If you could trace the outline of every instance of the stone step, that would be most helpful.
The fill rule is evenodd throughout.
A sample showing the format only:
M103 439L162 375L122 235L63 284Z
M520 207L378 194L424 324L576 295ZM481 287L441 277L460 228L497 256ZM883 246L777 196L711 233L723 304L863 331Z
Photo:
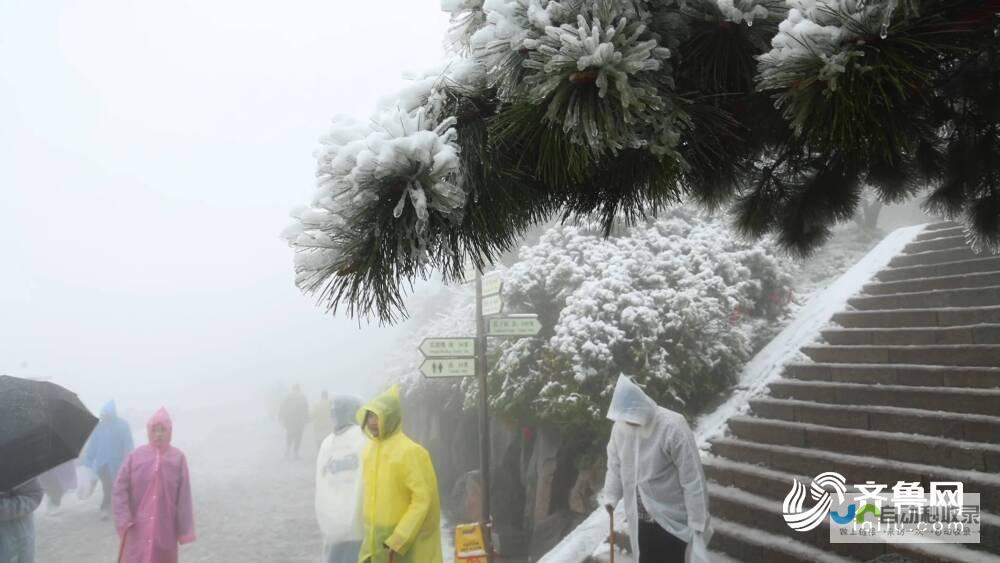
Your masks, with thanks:
M919 561L928 562L981 563L1000 563L1000 556L996 555L989 546L977 545L973 547L981 548L990 552L973 550L961 544L934 544L930 543L924 544L893 544L894 551Z
M903 267L892 267L884 269L875 274L875 278L883 282L909 280L923 278L932 278L995 271L1000 270L1000 257L992 256L981 256L974 259L969 259L931 265L927 265Z
M738 438L754 442L798 447L917 463L933 460L936 465L970 471L1000 472L1000 446L978 442L966 442L949 439L892 432L852 429L748 416L734 416L729 421L729 429Z
M979 472L866 456L862 456L797 447L759 443L730 438L717 438L710 440L711 449L713 454L746 463L762 465L774 470L800 475L816 475L828 471L835 471L845 477L850 484L871 481L894 484L901 481L928 483L935 481L951 482L962 481L966 492L979 492L981 505L988 511L1000 505L1000 476Z
M964 232L956 235L938 237L914 241L907 245L903 250L903 254L912 254L929 251L944 250L968 246Z
M855 405L890 406L904 408L932 408L943 411L994 416L1000 416L1000 390L965 388L903 386L895 385L874 385L781 379L768 385L772 397L782 399L792 399L832 404Z
M710 482L708 487L709 503L713 519L719 518L781 537L786 541L802 542L825 552L866 561L884 555L887 547L885 544L860 544L830 543L829 517L816 529L800 532L789 527L781 516L782 512L782 497L774 498L763 497L748 492L738 485L734 486L725 486ZM787 493L793 482L788 480L785 488Z
M926 229L916 236L915 240L919 241L945 237L960 236L964 236L965 232L965 228L959 225L935 229Z
M963 245L956 248L951 248L943 250L936 250L911 254L900 254L891 259L889 263L889 268L906 267L928 265L935 265L965 260L971 260L991 256L977 253L968 246Z
M849 305L857 310L883 310L908 309L917 306L925 308L974 307L1000 305L1000 286L990 286L986 287L937 290L918 292L868 296L864 295L853 297L848 300Z
M810 483L813 476L797 475L781 471L777 471L763 466L744 463L721 457L710 455L704 460L705 476L711 481L725 487L733 487L751 494L778 502L778 506L788 493L794 478L804 483ZM995 551L1000 547L1000 517L984 510L981 514L981 547ZM714 514L717 503L713 501L710 505ZM899 551L898 546L893 546L886 551ZM825 528L824 533L828 539L828 528Z
M1000 324L1000 306L990 306L992 307L904 309L873 311L844 311L834 314L832 318L834 323L847 328L903 328L963 326L979 324Z
M740 559L746 563L858 563L857 559L848 558L830 553L807 544L762 531L756 528L743 525L720 518L713 518L713 527L715 531L710 544L711 548Z
M907 364L953 366L979 366L988 367L1000 365L1000 344L959 344L950 345L896 346L828 345L814 345L802 347L801 352L817 362L852 364Z
M809 482L813 476L795 475L786 472L774 470L764 466L745 463L716 455L708 454L703 460L703 468L708 479L721 485L737 487L747 492L764 497L775 499L783 499L789 492L793 479L798 479L803 482Z
M934 223L928 224L925 226L924 233L935 231L945 230L949 229L960 228L964 226L960 223L952 220L942 220Z
M731 557L727 555L717 551L709 551L709 560L713 563L742 563L741 561Z
M886 406L871 406L836 405L791 399L759 398L750 401L753 414L760 417L843 428L907 433L945 438L962 441L995 444L1000 433L1000 417L929 410L921 408L906 408Z
M1000 387L1000 368L991 367L939 366L894 364L852 364L830 363L792 363L785 366L784 377L800 380L886 385L899 385L945 387L968 387L992 389Z
M996 286L1000 286L1000 270L996 271L927 278L920 278L909 280L889 282L881 282L868 284L863 287L863 293L869 295L885 295L899 293L910 293L936 290Z
M990 344L1000 343L1000 324L980 324L963 326L932 328L853 328L843 329L835 328L825 329L821 333L825 342L831 345L933 345Z

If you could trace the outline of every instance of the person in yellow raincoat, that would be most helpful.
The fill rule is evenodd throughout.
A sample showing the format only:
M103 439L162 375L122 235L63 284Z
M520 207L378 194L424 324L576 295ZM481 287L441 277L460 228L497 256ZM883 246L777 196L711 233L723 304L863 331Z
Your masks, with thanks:
M406 436L402 430L402 417L398 386L394 386L358 410L357 418L370 440L363 453L363 476L364 484L363 515L365 533L359 559L360 563L389 563L391 551L393 563L443 563L440 529L440 503L436 476L428 451Z

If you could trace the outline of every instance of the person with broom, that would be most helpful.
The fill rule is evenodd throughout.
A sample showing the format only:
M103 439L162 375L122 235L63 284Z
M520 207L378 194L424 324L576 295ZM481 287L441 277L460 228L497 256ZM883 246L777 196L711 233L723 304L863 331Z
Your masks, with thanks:
M614 424L607 448L607 473L600 499L612 519L612 533L615 506L624 499L633 556L637 563L667 563L700 562L707 554L706 546L711 534L706 485L700 457L694 436L683 415L659 406L629 378L622 374L617 383L607 416Z

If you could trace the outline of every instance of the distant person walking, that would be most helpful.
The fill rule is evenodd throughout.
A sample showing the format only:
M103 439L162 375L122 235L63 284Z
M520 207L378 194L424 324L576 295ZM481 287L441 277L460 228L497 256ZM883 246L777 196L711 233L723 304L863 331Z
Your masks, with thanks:
M120 468L125 459L134 448L132 433L128 423L117 415L116 403L112 400L105 404L100 413L100 420L91 435L81 458L81 463L96 474L102 486L103 494L101 509L105 514L110 514L113 484ZM97 483L92 482L88 494Z
M182 451L172 446L172 422L166 410L161 407L147 423L148 444L138 448L125 460L114 486L114 509L115 523L121 542L121 557L119 563L178 563L178 544L194 543L196 536L193 515L191 486L187 462Z
M323 390L321 394L321 398L312 406L311 419L317 447L320 447L329 434L334 431L334 421L332 411L332 405L327 391ZM353 419L354 413L351 413Z
M371 563L386 563L391 560L395 563L441 563L443 559L440 530L440 503L436 476L428 451L406 436L402 430L402 417L398 386L395 386L358 410L358 418L370 440L364 451L363 460L364 489L363 502L363 514L365 529L360 561Z
M363 534L363 526L361 514L362 486L361 456L367 441L361 428L356 421L356 414L362 403L360 399L347 396L335 396L330 414L334 429L323 441L317 458L315 508L318 523L324 538L324 563L357 563Z
M8 491L0 492L0 563L34 563L35 541L33 513L41 503L43 496L43 491L37 479L33 479L25 484Z
M285 457L298 459L304 429L309 420L309 413L308 402L299 385L295 384L281 406L280 415L281 422L286 431L286 442Z
M620 376L614 392L607 417L615 422L607 448L607 474L601 500L612 518L615 506L623 498L630 532L633 556L638 563L683 563L690 544L694 555L706 553L705 547L711 535L705 479L698 449L694 437L683 415L659 406L628 377ZM689 561L703 561L693 558Z

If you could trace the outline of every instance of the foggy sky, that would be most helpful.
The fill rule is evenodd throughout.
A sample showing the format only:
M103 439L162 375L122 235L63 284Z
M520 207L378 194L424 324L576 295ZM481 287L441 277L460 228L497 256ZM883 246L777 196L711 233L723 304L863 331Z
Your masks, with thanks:
M196 0L163 2L6 0L0 4L0 373L46 377L75 388L92 406L111 396L145 405L180 400L211 401L229 393L242 394L274 380L301 381L313 392L323 385L335 392L339 377L354 391L363 391L358 376L370 376L394 330L359 329L356 320L330 317L293 286L292 253L280 236L292 207L307 203L315 184L312 153L331 118L339 112L367 119L377 100L400 85L400 72L430 67L442 59L441 41L448 21L435 0L290 0L286 2Z

